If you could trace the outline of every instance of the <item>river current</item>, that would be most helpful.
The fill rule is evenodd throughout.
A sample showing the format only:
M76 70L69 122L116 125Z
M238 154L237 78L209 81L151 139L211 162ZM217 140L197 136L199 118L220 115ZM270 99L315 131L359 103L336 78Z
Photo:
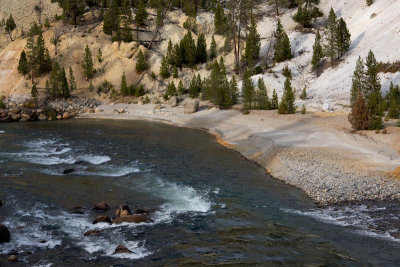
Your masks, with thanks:
M4 203L0 210L0 222L8 227L11 233L11 243L0 244L0 266L8 266L8 254L17 253L19 261L12 266L194 266L223 264L231 266L400 266L398 231L400 211L398 203L388 202L360 203L320 208L300 191L272 178L262 169L233 152L217 144L214 137L202 131L169 126L151 122L133 121L75 120L68 121L0 124L0 199ZM106 201L112 208L104 214L113 217L118 206L125 204L132 209L151 209L151 223L111 225L105 223L91 224L100 213L92 210L93 204ZM133 254L113 254L117 245L125 245ZM71 208L82 205L85 214L71 214ZM99 235L83 236L88 230L101 230ZM63 174L65 169L74 169L70 174Z

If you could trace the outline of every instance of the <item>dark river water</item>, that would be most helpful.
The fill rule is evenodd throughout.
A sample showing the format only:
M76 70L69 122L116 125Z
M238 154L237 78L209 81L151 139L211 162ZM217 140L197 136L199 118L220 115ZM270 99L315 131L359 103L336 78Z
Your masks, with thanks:
M256 165L243 159L240 155L217 144L214 137L201 131L138 121L119 121L72 120L71 121L0 124L0 198L3 202L0 212L0 221L10 229L12 239L10 243L0 244L0 266L7 266L8 253L18 253L19 262L10 264L16 266L198 266L204 265L245 266L400 266L400 244L396 238L400 211L397 203L365 203L319 208L300 191L272 178ZM133 210L140 208L156 210L151 215L153 223L113 225L91 223L100 214L92 210L93 204L106 201L112 208L105 214L113 216L118 205L127 204ZM113 252L118 245L124 245L135 253L117 255ZM78 205L84 207L84 214L70 214L71 208ZM83 237L87 230L102 230L99 235ZM73 173L64 176L63 171L69 168L75 169Z

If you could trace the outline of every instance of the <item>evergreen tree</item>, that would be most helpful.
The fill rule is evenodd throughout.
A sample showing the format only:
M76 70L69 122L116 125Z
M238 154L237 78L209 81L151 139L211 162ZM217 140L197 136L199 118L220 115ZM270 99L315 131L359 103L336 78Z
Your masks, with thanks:
M251 18L251 21L250 26L248 31L248 35L246 44L244 57L246 62L248 66L253 66L255 60L258 60L261 46L260 37L259 33L257 31L257 26L253 18Z
M137 25L141 26L145 25L145 22L148 16L148 14L146 10L145 2L143 0L139 0L139 2L136 15L135 17L135 21Z
M391 81L389 92L387 95L387 104L388 110L387 117L393 119L398 119L400 115L400 93L399 86L394 86L392 82Z
M238 86L235 75L233 75L231 79L229 84L230 92L230 96L231 104L230 106L234 105L237 101L238 90Z
M228 81L226 75L224 71L225 67L222 60L219 64L215 59L212 64L211 71L209 77L205 81L203 97L204 98L208 99L213 103L217 105L221 108L228 108L234 104L234 100L232 94L232 89L231 85Z
M313 46L313 54L311 63L314 68L318 67L323 57L324 57L323 50L321 43L321 36L318 29L315 40L315 42Z
M169 39L167 51L166 58L167 64L174 65L174 56L173 45L171 39Z
M278 96L276 90L274 89L273 91L271 103L270 109L278 109L279 104L278 103Z
M210 52L209 55L210 59L213 59L217 57L217 45L215 39L213 34L210 48Z
M215 10L214 23L215 29L215 33L218 34L225 34L226 26L226 17L224 13L224 10L221 4L218 2L216 7Z
M351 106L353 106L356 100L358 92L359 90L361 93L363 97L364 95L364 87L366 79L366 76L364 68L364 63L360 56L357 61L355 70L353 75L350 102Z
M132 32L129 25L132 23L132 15L130 7L129 1L125 0L123 3L121 11L121 18L120 18L122 26L122 29L120 29L121 33L121 40L125 42L130 42L134 39L133 38Z
M366 0L366 4L369 6L370 6L375 2L372 0Z
M326 40L327 42L325 46L325 54L330 58L331 62L333 62L337 56L337 52L336 45L337 35L336 31L337 27L337 18L333 8L331 8L329 14L327 21L327 33Z
M38 91L36 85L37 84L33 84L31 91L31 95L32 99L36 102L38 98Z
M278 109L278 113L281 114L293 114L296 112L295 99L294 93L291 84L290 78L288 77L287 76L284 86L284 92L280 103Z
M113 34L117 32L119 29L120 24L120 20L119 16L120 16L119 8L117 5L116 1L113 1L112 7L108 9L104 15L103 26L103 30L105 34L113 36Z
M291 48L290 41L285 31L284 30L280 20L278 20L277 27L277 28L274 34L275 40L274 51L275 49L274 58L276 62L281 62L292 58L292 53Z
M204 33L200 33L200 34L197 40L196 54L195 61L197 63L206 63L207 61L207 50L206 41Z
M168 96L176 96L177 94L177 90L174 82L173 81L168 84L167 93Z
M84 58L82 63L82 67L84 72L84 75L86 79L92 79L94 74L93 62L92 58L92 54L90 50L88 45L86 45Z
M12 15L10 14L9 18L7 19L6 24L5 30L9 35L11 41L13 41L12 38L12 33L13 31L16 27L16 25Z
M185 93L186 91L186 89L183 84L182 80L180 80L178 85L178 89L176 90L178 90L178 94L181 95Z
M68 82L66 75L66 73L64 67L63 67L59 73L58 80L59 80L61 96L65 98L71 97L70 96L70 94Z
M175 66L174 65L173 72L173 78L178 78L179 77L178 72L178 68Z
M306 100L307 96L307 94L306 87L304 87L300 96L301 101L302 100Z
M350 48L351 42L351 36L349 31L347 28L346 22L341 18L340 18L337 23L336 32L336 41L335 43L336 47L336 51L338 58L342 57L348 50Z
M171 65L174 65L180 68L182 68L182 65L184 61L185 55L185 51L182 42L179 44L175 44L173 48L173 64Z
M348 116L348 119L352 126L354 130L361 130L368 129L370 120L369 117L369 113L368 108L365 102L364 96L363 96L361 91L357 89L355 100L353 105L351 111Z
M120 92L122 96L126 96L130 94L129 89L127 84L125 72L124 71L121 77Z
M136 71L139 73L145 71L147 68L147 63L144 55L142 51L143 50L139 50L137 57L136 67Z
M166 78L170 77L170 72L168 64L167 59L164 55L161 62L160 71L160 76L165 79Z
M29 64L26 55L25 51L23 50L21 53L19 61L18 70L19 73L23 75L25 75L29 73Z
M246 68L245 72L244 72L242 89L243 93L243 99L244 109L248 110L252 109L252 104L254 96L254 86L251 79L251 73L250 69Z
M184 63L191 67L193 66L195 62L196 52L196 46L192 36L191 31L188 31L185 35L181 42L181 47L183 48L184 54Z
M195 98L198 97L201 91L201 78L199 84L199 79L194 75L189 86L189 95L191 98Z
M266 110L270 108L270 103L267 91L267 89L264 82L262 78L259 78L257 88L258 86L257 97L256 96L257 104L257 108L259 109Z
M102 52L100 48L98 49L97 58L98 62L101 63L103 61L102 56Z
M71 92L75 91L77 87L76 88L76 83L72 68L70 66L69 71L69 78L68 83L69 81L69 86L70 92Z

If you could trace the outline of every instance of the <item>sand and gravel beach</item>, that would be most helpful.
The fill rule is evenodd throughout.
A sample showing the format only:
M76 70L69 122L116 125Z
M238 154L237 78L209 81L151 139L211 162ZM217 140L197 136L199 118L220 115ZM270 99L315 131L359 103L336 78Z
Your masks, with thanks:
M396 149L397 127L388 127L388 134L378 134L369 132L356 134L351 132L347 120L346 114L314 113L281 116L272 111L253 111L248 115L244 115L235 110L221 110L214 108L209 108L206 103L201 103L199 111L193 114L185 114L182 106L174 107L149 104L145 105L129 104L112 104L99 106L94 113L85 113L79 118L142 120L156 121L179 126L206 130L216 136L219 143L242 154L246 158L257 163L265 169L274 177L286 183L301 189L311 198L321 204L335 204L344 202L368 200L400 199L400 180L396 178L394 170L400 165L400 156Z

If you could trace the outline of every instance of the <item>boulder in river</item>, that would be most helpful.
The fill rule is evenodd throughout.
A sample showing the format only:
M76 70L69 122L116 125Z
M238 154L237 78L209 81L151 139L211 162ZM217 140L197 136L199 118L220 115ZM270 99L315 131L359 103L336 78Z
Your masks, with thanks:
M8 229L5 225L1 224L0 225L0 243L8 243L10 240L10 233Z
M97 235L101 233L100 232L99 230L92 230L85 232L84 235L85 236Z
M18 260L18 259L16 255L11 255L8 259L9 262L17 262Z
M77 207L73 207L71 211L72 214L84 214L83 209L81 206L75 206Z
M105 202L100 202L96 204L93 208L94 210L101 211L105 211L109 210L110 206Z
M135 215L130 215L122 217L116 217L112 222L112 224L131 223L149 223L153 221L147 216L149 215L146 214L133 214Z
M101 215L97 217L93 222L93 224L99 223L103 222L111 224L112 223L110 217L108 216Z
M124 205L120 206L116 211L116 216L115 216L116 218L120 217L124 217L127 216L132 215L132 213L129 207L130 206Z
M115 250L114 254L130 253L134 253L126 247L122 245L119 245Z
M75 171L75 170L71 168L69 169L65 169L63 172L63 174L69 174Z
M38 120L42 121L47 120L47 118L45 114L41 113L40 113L38 117Z
M0 207L4 206L3 205L1 199L0 202Z

